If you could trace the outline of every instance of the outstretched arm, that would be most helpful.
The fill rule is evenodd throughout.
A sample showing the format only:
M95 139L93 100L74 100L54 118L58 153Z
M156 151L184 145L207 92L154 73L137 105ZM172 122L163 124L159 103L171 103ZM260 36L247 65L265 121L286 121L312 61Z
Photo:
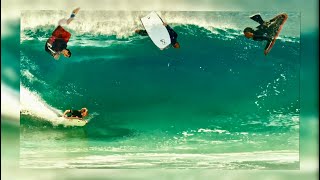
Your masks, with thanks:
M59 60L60 54L58 53L53 56L55 60Z
M55 51L52 49L52 45L51 44L47 42L46 44L46 48L45 49L48 53L54 57L54 59L58 60L60 56L60 53Z
M66 114L71 112L71 110L66 110L63 114L63 116L66 116Z

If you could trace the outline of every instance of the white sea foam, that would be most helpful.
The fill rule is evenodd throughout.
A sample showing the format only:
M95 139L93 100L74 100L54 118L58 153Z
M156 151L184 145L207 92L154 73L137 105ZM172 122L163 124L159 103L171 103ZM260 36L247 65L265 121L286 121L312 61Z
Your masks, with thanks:
M59 110L52 107L45 102L36 92L32 92L27 88L22 85L20 85L20 105L21 113L23 114L35 116L41 118L48 120L51 120L57 118L59 113L63 113Z
M206 129L200 128L200 130L199 128L197 132L216 132L220 134L222 133L226 133L229 131L225 130L215 129L214 130L210 129Z
M74 20L68 25L65 28L72 32L74 36L91 34L95 36L100 35L116 35L117 38L125 38L134 35L134 30L143 28L140 18L148 14L150 11L89 11L81 10ZM235 39L239 36L243 36L242 32L244 24L240 18L225 18L223 12L219 13L215 12L210 14L191 12L156 11L164 21L174 27L178 25L195 25L201 28L203 28L209 31L208 37L219 34L224 31L228 33L218 37L227 40ZM30 30L36 32L40 29L44 30L45 32L50 30L57 25L57 23L60 19L69 17L70 12L64 11L25 11L22 13L21 24L21 41L30 40L30 36L26 35L25 30ZM299 38L293 38L281 36L279 37L282 41L299 42Z

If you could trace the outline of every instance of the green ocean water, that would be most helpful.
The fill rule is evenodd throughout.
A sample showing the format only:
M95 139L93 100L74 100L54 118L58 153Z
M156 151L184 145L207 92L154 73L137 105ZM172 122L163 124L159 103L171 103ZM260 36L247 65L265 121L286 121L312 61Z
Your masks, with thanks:
M300 21L300 13L289 13L289 18L275 46L266 58L263 54L264 44L247 40L242 35L242 29L247 26L256 26L248 17L252 12L160 12L178 33L181 49L170 49L159 52L148 38L139 37L133 34L133 29L142 27L137 17L147 12L112 12L105 21L104 12L87 12L86 16L79 14L77 21L69 28L73 35L68 45L73 53L72 58L55 61L43 51L44 42L55 26L47 22L50 12L42 11L23 14L21 23L20 56L20 99L23 103L20 122L20 167L112 168L201 168L224 169L299 169L299 126L300 104L299 99L300 87L300 30L297 25ZM68 108L80 108L84 106L90 110L89 123L84 127L68 127L51 125L51 117ZM85 23L91 16L100 17L89 25ZM266 19L272 18L277 12L261 14ZM117 24L119 16L127 16L127 21ZM199 21L186 21L193 18Z

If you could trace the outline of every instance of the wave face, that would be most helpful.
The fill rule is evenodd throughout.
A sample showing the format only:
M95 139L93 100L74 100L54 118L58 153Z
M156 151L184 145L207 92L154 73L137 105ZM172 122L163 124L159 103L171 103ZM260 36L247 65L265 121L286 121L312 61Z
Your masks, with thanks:
M134 30L142 27L139 18L149 12L81 11L74 21L67 28L72 34L68 47L72 52L72 57L68 59L62 57L57 62L44 51L45 42L55 28L57 20L68 16L69 12L43 11L25 11L21 20L21 72L21 113L21 165L28 167L142 168L151 167L190 168L190 162L200 168L207 167L225 169L272 169L276 168L295 169L299 167L299 124L300 22L300 13L288 13L289 17L280 34L279 38L268 56L263 55L264 43L246 39L241 32L247 26L256 27L256 23L248 18L255 12L159 12L160 16L177 31L181 49L170 48L163 51L158 50L149 38L135 35ZM88 107L91 121L83 128L58 126L53 120L66 109ZM49 161L40 161L35 151L48 157L65 157L60 164ZM280 12L268 12L260 15L267 21ZM75 160L67 157L74 152L78 152L79 156Z

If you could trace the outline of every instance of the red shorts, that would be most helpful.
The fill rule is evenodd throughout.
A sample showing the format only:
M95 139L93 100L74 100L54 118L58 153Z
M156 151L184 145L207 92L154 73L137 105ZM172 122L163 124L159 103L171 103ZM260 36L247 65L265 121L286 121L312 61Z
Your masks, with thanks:
M53 37L56 38L60 38L64 39L65 42L68 42L71 36L71 34L67 31L64 29L59 25L54 31L52 34Z

